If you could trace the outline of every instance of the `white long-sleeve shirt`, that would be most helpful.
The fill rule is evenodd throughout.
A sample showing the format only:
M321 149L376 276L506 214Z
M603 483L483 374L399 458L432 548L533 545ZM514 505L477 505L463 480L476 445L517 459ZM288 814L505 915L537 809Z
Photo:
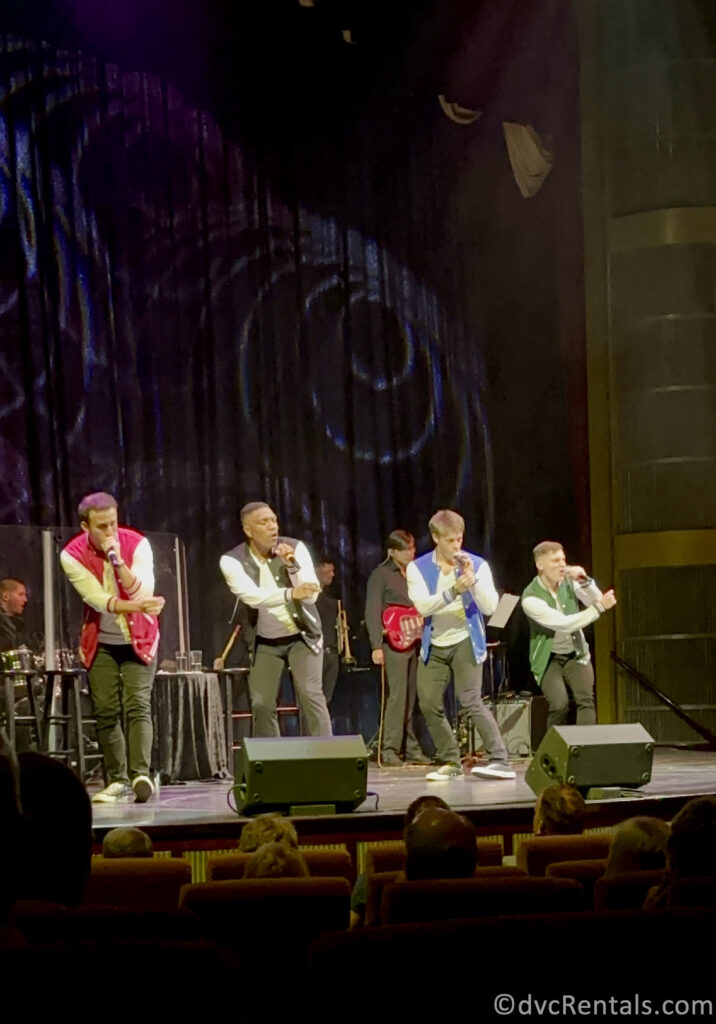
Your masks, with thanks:
M68 580L87 605L100 613L99 638L102 643L119 644L129 643L130 634L125 615L107 612L108 599L119 596L119 589L114 569L109 561L105 562L101 581L90 570L64 549L60 555L61 566ZM130 600L140 600L153 596L155 584L153 553L148 539L144 536L136 546L128 566L135 578L135 584L127 595Z
M422 616L432 616L432 632L431 643L440 647L452 646L461 642L468 637L467 621L462 596L458 595L447 604L443 593L455 584L457 577L457 569L447 573L440 572L438 579L438 588L435 594L431 594L422 573L412 561L406 568L406 578L410 600ZM499 599L488 563L484 560L477 571L475 584L470 592L483 615L491 615L496 609Z
M257 635L272 639L297 634L298 630L287 607L288 589L275 579L268 562L256 556L250 549L249 554L254 560L259 570L259 581L257 585L248 575L238 560L229 555L224 555L220 560L220 567L229 588L245 605L258 610ZM292 587L304 583L318 583L311 557L306 546L298 541L294 554L299 570L289 572ZM318 593L304 599L303 604L315 604Z
M541 626L555 631L552 643L552 652L559 654L570 654L574 649L573 633L586 627L598 619L601 613L596 606L603 596L601 591L592 579L583 584L573 581L575 595L581 603L587 606L584 611L568 614L558 608L554 608L544 600L534 596L528 596L522 600L522 607L526 615ZM538 583L549 594L547 587L538 578ZM558 596L554 595L559 604Z

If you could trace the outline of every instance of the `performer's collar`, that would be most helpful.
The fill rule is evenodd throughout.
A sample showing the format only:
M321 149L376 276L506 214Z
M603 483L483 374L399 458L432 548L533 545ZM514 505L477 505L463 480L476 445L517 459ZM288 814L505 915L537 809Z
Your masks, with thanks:
M557 586L553 588L550 586L549 582L545 580L541 574L538 574L538 581L543 588L549 592L556 596L558 593L561 582L557 584Z
M269 549L265 555L255 547L252 541L249 541L249 550L256 561L263 564L267 564L272 558L272 551Z
M456 565L441 561L438 557L437 547L435 548L432 555L433 561L443 573L447 575L450 571L454 572L456 569Z

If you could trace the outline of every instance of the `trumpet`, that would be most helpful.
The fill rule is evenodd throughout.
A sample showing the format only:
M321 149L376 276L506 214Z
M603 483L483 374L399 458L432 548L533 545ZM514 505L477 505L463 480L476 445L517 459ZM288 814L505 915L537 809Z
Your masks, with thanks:
M356 658L351 654L350 644L349 631L346 613L341 601L338 599L337 628L338 652L341 657L342 662L347 665L352 665L356 664Z

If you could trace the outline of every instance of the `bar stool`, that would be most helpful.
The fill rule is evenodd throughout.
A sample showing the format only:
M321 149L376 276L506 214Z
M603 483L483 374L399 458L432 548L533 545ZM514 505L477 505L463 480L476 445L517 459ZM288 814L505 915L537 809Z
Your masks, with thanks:
M16 748L16 728L18 724L24 725L29 724L34 728L36 740L37 750L43 750L43 733L33 683L39 674L36 670L5 667L8 661L3 657L2 678L6 713L5 717L8 737L12 746ZM31 715L16 714L15 706L16 702L15 695L18 687L23 687L30 705Z
M223 683L227 753L230 768L233 768L233 751L240 749L241 743L236 741L234 734L234 722L247 722L249 726L249 736L253 736L253 720L248 683L249 668L226 668L216 670L220 683ZM278 716L295 716L300 724L300 709L294 695L293 703L277 704L276 712ZM235 699L238 693L238 685L241 684L241 696L245 697L247 708L239 710L235 709ZM283 685L279 691L280 701Z
M225 728L227 755L230 771L233 767L233 751L240 748L240 743L235 742L234 723L238 721L246 721L249 725L249 735L252 730L252 713L250 709L250 697L248 689L248 668L225 668L217 670L217 675L223 690ZM242 695L246 699L247 709L235 710L235 698L238 692L235 688L240 682L242 686Z
M86 779L88 764L100 762L105 776L103 755L100 751L87 753L85 748L86 738L85 726L97 724L94 717L83 715L81 704L82 691L88 689L86 669L78 667L46 670L46 692L43 725L46 753L50 756L65 761L75 772L83 783ZM55 746L51 741L52 729L59 730L61 738L60 746ZM59 685L60 713L53 710L53 698Z

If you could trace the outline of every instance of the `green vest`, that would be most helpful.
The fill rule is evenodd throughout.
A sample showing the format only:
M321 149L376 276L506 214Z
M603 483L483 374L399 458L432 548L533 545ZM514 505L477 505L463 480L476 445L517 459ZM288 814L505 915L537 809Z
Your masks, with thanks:
M550 659L555 631L539 624L527 616L530 628L530 642L529 653L531 670L538 684L540 684ZM573 584L570 579L563 580L558 589L559 606L554 594L540 583L538 576L523 590L522 599L529 597L536 597L544 601L553 608L563 611L565 615L576 614L580 609L574 590ZM578 660L584 664L590 660L589 649L582 630L576 630L571 635Z

